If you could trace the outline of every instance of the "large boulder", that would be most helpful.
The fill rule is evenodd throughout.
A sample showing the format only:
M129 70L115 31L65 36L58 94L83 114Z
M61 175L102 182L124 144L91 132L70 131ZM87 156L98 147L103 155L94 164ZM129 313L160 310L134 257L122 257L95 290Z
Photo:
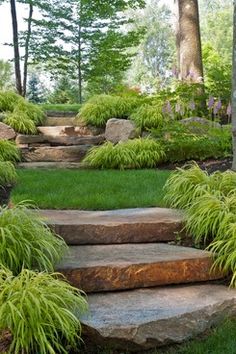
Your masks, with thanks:
M15 138L16 136L16 132L9 126L1 122L0 123L0 141L1 139L6 140L11 140Z
M216 122L212 122L212 121L205 118L197 117L189 117L191 118L187 118L180 120L180 123L187 126L193 133L202 133L204 134L208 128L212 127L217 128L221 128L221 126L220 124Z
M106 140L107 140L113 143L117 143L120 141L126 141L129 139L133 139L139 136L137 128L133 122L129 120L112 118L113 119L109 119L106 125L105 136Z

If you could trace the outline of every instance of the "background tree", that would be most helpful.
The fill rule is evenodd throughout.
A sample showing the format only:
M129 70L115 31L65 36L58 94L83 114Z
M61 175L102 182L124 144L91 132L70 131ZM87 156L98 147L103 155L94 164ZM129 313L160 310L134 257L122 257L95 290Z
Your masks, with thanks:
M30 101L34 103L40 103L44 101L44 94L43 92L41 83L38 77L35 73L32 73L29 78L28 85L27 93L27 97L29 100Z
M12 77L13 73L12 70L12 66L10 62L2 60L0 60L0 90L3 90L11 88L13 86Z
M233 142L233 161L232 168L235 172L236 170L236 1L234 1L234 6L233 4L234 9L234 13L233 30L233 66L232 85L232 122Z
M179 74L181 80L186 80L188 79L194 82L203 82L203 71L202 54L201 45L200 28L199 19L198 0L178 0L178 24L177 43Z

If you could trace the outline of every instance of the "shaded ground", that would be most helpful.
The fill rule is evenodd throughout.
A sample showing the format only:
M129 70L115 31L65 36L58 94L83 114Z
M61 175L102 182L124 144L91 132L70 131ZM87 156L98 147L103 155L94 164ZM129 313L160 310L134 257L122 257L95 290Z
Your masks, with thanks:
M204 161L196 161L199 166L204 170L206 170L210 173L217 171L219 171L223 172L229 169L231 169L232 163L232 157L229 157L229 158L214 160L216 159L211 159ZM174 163L166 164L159 167L163 170L174 170L178 167L182 167L188 163L191 163L189 162L184 162L180 163Z

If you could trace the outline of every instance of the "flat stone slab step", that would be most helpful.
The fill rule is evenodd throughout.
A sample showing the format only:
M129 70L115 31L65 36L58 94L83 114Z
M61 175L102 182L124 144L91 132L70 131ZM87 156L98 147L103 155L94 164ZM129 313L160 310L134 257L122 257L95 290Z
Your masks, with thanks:
M63 116L47 117L46 121L44 122L44 126L76 126L75 113L74 116L65 117Z
M68 125L63 125L59 126L41 126L37 127L38 131L42 134L48 136L84 136L91 135L95 136L99 135L104 134L104 129L88 126L80 125L82 126Z
M16 144L18 145L22 145L28 144L26 145L32 146L38 144L49 144L52 146L60 146L67 145L65 146L80 145L96 145L100 144L105 141L105 137L104 135L92 136L56 136L40 134L38 135L25 135L19 134L16 138Z
M90 343L98 344L98 343L110 345L114 348L122 349L124 352L128 349L135 352L169 344L181 343L198 335L218 324L227 317L236 314L236 290L230 290L226 287L222 285L210 284L203 285L173 286L160 288L144 289L111 293L91 294L88 297L90 311L88 317L83 318L85 341L87 336Z
M68 253L57 269L64 274L73 285L87 292L109 291L157 286L171 284L179 284L205 281L222 278L222 275L218 272L211 272L212 262L211 253L196 249L165 244L152 243L150 244L137 244L86 246L70 246Z
M22 162L17 165L18 168L25 169L83 169L88 168L88 165L82 162L81 163L71 162Z
M22 157L25 162L81 162L92 145L77 145L73 146L57 146L53 147L49 146L42 147L38 147L27 149L22 149Z
M60 211L56 210L41 210L40 213L47 221L50 226L55 230L55 232L64 238L67 244L71 245L90 244L108 244L131 243L164 242L172 241L176 239L176 235L181 232L183 225L183 213L176 210L161 208L136 208L134 209L125 209L105 211L89 211L67 210Z

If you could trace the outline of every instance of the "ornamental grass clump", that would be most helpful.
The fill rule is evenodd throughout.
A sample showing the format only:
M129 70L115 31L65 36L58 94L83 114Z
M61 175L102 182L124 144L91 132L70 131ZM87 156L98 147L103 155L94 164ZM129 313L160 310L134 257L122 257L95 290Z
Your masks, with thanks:
M0 91L0 112L12 112L17 104L24 101L24 99L19 95L12 91Z
M226 274L232 273L231 286L236 287L236 220L236 173L231 171L222 172L216 172L210 175L203 171L195 164L178 171L172 175L165 186L166 194L166 200L169 206L180 208L185 210L186 229L193 237L195 244L202 246L207 246L207 250L211 251L214 256L214 260L213 269L218 269Z
M151 105L145 104L140 107L131 115L130 119L134 121L138 127L145 130L146 129L158 128L162 126L164 121L164 116L161 105Z
M12 163L8 161L6 162L1 162L0 160L0 187L3 186L3 187L6 186L11 185L11 186L15 184L17 180L17 175L15 167Z
M163 149L159 143L154 140L150 139L144 139L140 138L140 139L129 140L125 142L121 142L115 145L110 142L105 143L101 146L95 147L90 150L84 160L84 162L88 163L91 167L95 168L108 169L128 169L151 168L157 166L160 162L164 160L165 155Z
M0 210L0 263L11 270L14 274L18 274L22 268L26 268L41 271L53 271L55 266L61 259L63 254L66 249L66 244L60 237L55 235L36 213L38 212L29 210L25 205L19 204L12 208L2 207Z
M5 140L0 140L0 161L9 161L14 163L19 161L20 159L20 154L19 150L14 142L12 142Z
M8 330L12 337L7 353L11 354L16 353L67 354L71 350L77 348L80 340L81 331L80 316L87 311L87 303L84 294L61 279L61 275L55 274L39 273L24 269L15 277L10 270L3 268L0 272L0 331Z
M8 125L12 128L17 132L23 134L33 134L31 135L37 134L37 129L34 121L31 119L29 117L26 112L20 111L14 111L14 112L8 115L7 116L4 120L4 123Z

